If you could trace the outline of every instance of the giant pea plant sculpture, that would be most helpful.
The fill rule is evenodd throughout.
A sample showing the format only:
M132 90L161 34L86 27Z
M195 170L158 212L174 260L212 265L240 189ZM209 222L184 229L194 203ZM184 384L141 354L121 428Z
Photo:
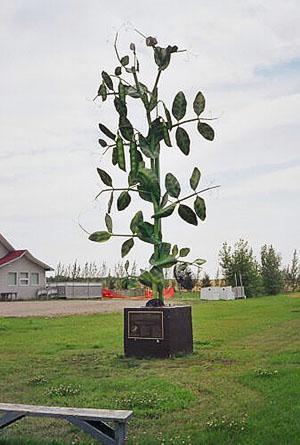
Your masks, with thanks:
M201 194L215 187L198 190L201 174L198 168L194 166L190 179L191 194L181 198L181 186L177 179L171 172L166 174L164 181L165 192L162 193L160 167L161 153L164 148L172 146L171 134L175 132L176 143L183 155L188 156L190 152L190 137L183 125L195 121L200 135L211 142L214 138L214 131L210 125L205 122L212 119L202 117L205 107L205 99L202 93L198 92L193 102L194 117L186 119L187 102L183 91L178 92L174 98L170 112L166 104L159 96L159 82L162 74L169 66L172 56L180 51L177 46L159 47L156 38L148 37L145 44L153 51L155 63L158 69L154 85L150 88L139 80L139 64L134 43L130 43L131 58L127 55L120 57L116 37L115 46L116 55L119 63L112 75L102 71L102 80L96 98L101 98L103 102L112 97L118 118L118 128L113 132L102 123L98 126L107 139L99 139L99 143L112 157L112 165L128 173L128 186L121 188L114 188L111 176L101 168L96 169L105 187L97 196L109 191L108 207L105 217L106 230L92 233L88 239L97 242L105 242L115 235L127 238L121 248L121 254L124 258L133 247L136 238L153 246L153 253L149 261L151 267L150 271L143 270L139 278L141 283L152 288L154 296L163 302L163 288L164 278L163 269L171 267L184 268L191 264L200 267L205 261L201 259L190 261L185 260L191 250L185 247L181 248L164 241L162 231L162 219L171 216L176 208L179 215L185 222L197 226L199 220L204 221L206 217L206 209L205 202ZM113 232L113 226L110 214L115 194L118 194L117 208L120 212L129 206L134 192L143 200L151 203L153 210L151 221L145 221L142 211L138 211L133 217L130 223L131 234L117 234ZM142 134L127 117L127 110L131 100L142 101L148 128L147 134ZM193 209L184 202L193 198Z

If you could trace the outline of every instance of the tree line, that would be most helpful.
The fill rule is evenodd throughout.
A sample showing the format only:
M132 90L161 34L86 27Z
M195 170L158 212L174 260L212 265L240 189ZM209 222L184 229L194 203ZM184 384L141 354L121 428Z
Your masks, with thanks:
M202 287L230 285L232 286L243 285L247 297L262 295L275 295L283 291L295 291L300 289L300 264L297 250L294 250L290 263L283 267L281 256L272 245L262 245L259 260L255 256L252 248L246 240L240 239L232 246L225 242L219 252L219 268L215 277L211 278L207 272L194 274L190 267L177 272L176 281L171 279L171 269L165 269L165 285L172 285L182 289L192 290ZM57 265L54 276L47 280L54 282L65 282L69 281L84 282L90 282L101 281L105 287L112 289L126 289L140 286L138 282L139 270L135 261L130 265L120 261L112 267L108 267L106 261L99 263L86 261L82 266L76 259L73 263L65 265L60 261Z
M224 275L227 284L233 286L237 284L242 284L245 289L246 296L249 297L260 295L276 295L283 291L297 291L300 287L300 268L297 250L294 250L292 258L289 264L285 266L282 265L282 259L280 253L276 251L273 245L263 245L260 250L260 256L259 261L255 256L252 248L246 240L240 239L232 246L225 242L222 247L219 253L219 263Z
M94 261L87 261L82 265L76 259L73 263L64 264L60 261L57 265L53 276L48 278L48 281L53 282L65 282L69 281L84 282L91 282L107 280L111 279L112 283L129 275L132 276L137 276L138 270L136 262L133 262L129 269L126 270L126 267L124 263L120 261L111 268L109 268L105 260L98 264Z

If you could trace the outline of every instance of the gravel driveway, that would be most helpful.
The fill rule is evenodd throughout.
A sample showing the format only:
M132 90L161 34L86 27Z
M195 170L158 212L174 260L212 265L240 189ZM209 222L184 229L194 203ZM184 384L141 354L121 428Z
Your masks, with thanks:
M82 314L105 313L121 312L126 307L136 307L145 306L145 300L122 300L115 299L113 300L63 300L41 301L29 301L7 302L0 302L0 317L9 317L46 316L54 316L67 315Z

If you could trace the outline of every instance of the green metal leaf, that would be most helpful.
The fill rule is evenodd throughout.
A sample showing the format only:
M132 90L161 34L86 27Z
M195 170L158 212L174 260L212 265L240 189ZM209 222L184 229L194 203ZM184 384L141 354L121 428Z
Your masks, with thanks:
M186 114L186 110L187 104L185 96L183 92L181 91L177 93L174 99L172 107L172 113L174 117L175 117L177 121L181 120L185 115Z
M156 261L156 255L157 254L153 253L150 258L149 261L150 264L153 265L154 265L154 264Z
M159 250L160 252L160 256L168 256L170 253L171 248L171 244L169 243L163 242L160 246Z
M143 93L141 96L141 99L143 103L146 110L150 109L149 108L149 102L147 93Z
M101 139L99 139L98 142L102 147L106 147L107 146L107 142L105 140Z
M177 263L177 259L173 256L169 255L169 256L162 257L158 259L151 263L154 266L156 266L164 268L168 268L173 266Z
M166 117L167 122L167 126L169 130L172 128L172 122L171 115L169 111L165 105L166 104L163 104Z
M107 88L103 81L99 88L98 92L98 96L101 96L102 98L103 103L107 98Z
M178 46L176 45L168 45L167 49L170 53L174 53L178 51Z
M118 150L116 146L113 147L112 156L112 163L113 165L117 165L118 163Z
M135 98L140 98L140 95L136 87L130 86L125 85L127 86L125 86L126 90L126 95L127 93L130 97Z
M149 131L147 137L148 142L151 146L153 151L158 153L158 145L161 140L163 140L164 136L164 122L160 119L162 118L158 118L151 122L151 123Z
M181 188L179 183L176 177L171 173L167 173L167 174L165 178L165 186L167 191L169 195L175 198L178 198L180 194Z
M117 202L117 208L120 212L121 211L128 207L131 201L131 198L128 192L127 191L123 191L119 196Z
M203 221L206 219L206 207L204 199L198 196L197 197L194 203L194 208L196 213L199 218Z
M124 102L125 102L126 96L126 89L123 83L120 80L118 87L119 99Z
M176 204L172 204L166 207L162 208L155 213L151 218L158 219L170 216L173 212L176 206Z
M130 229L134 235L136 233L138 229L138 225L143 222L143 215L142 211L138 211L134 216L131 221L130 225Z
M191 188L195 191L197 189L201 176L201 174L198 168L196 167L195 167L191 176L190 180L190 184Z
M166 69L168 66L170 62L171 55L172 53L177 51L179 47L169 45L168 47L164 48L157 46L154 47L154 58L156 63L161 71Z
M190 252L190 248L182 248L181 250L180 248L179 256L182 257L186 257Z
M106 126L100 123L99 122L99 127L102 132L108 137L113 140L115 140L116 136L116 135L109 130Z
M125 101L122 100L117 97L115 97L114 102L115 108L117 112L118 112L120 116L127 116L127 109Z
M183 128L179 127L177 127L175 136L176 138L176 142L181 151L186 155L188 155L190 151L190 139L188 133Z
M137 152L137 160L140 166L142 163L144 163L143 158L142 154L138 149ZM144 168L145 164L143 166Z
M101 179L104 184L110 187L112 187L112 179L110 175L103 170L99 168L97 168L97 171Z
M126 92L130 97L135 98L140 98L145 94L146 94L148 90L146 85L142 84L141 82L138 83L139 87L139 92L136 86L125 86Z
M129 56L125 56L121 58L120 62L122 66L125 66L129 64Z
M121 170L126 171L126 165L125 158L124 147L122 138L118 137L116 142L117 154L118 165Z
M155 266L150 269L150 273L152 278L152 282L157 283L155 284L164 283L164 277L162 269L158 267Z
M155 239L154 232L154 225L151 224L143 221L138 225L136 233L139 239L140 239L145 242L153 244L154 244L158 241Z
M111 77L104 71L102 71L102 76L103 80L107 86L110 90L113 90L113 83Z
M164 141L167 146L171 147L172 145L167 125L166 123L163 127L163 137Z
M205 262L206 264L206 260L204 259L195 259L197 260L193 261L193 265L194 264L198 266L202 266Z
M139 186L137 186L138 193L141 198L142 199L148 202L151 202L152 204L152 196L151 192L145 191L142 186L137 185Z
M149 111L151 112L157 105L158 91L157 87L156 87L151 95L151 98L149 104Z
M128 272L129 266L129 262L128 259L125 263L124 268L126 272Z
M118 66L118 67L115 68L115 74L116 76L120 76L122 72L122 68Z
M122 135L127 141L131 141L133 139L133 135L134 133L133 128L130 122L126 116L122 115L121 114L119 121L119 129Z
M189 207L185 205L180 204L178 209L178 213L179 215L182 219L190 224L197 226L198 224L197 218L195 212Z
M100 243L107 241L111 238L112 234L106 231L98 231L93 233L89 236L89 240L94 241Z
M163 207L167 204L169 195L168 194L167 192L163 195L160 206Z
M139 145L142 152L145 156L149 158L154 159L158 156L158 153L153 150L153 149L146 138L140 133L139 134Z
M154 244L154 238L153 240L154 232L154 225L147 222L141 221L143 222L140 222L137 228L137 234L139 238L143 241L149 242L153 244Z
M202 93L200 92L198 92L193 103L193 107L194 111L198 117L204 110L205 108L205 99Z
M121 250L121 254L122 258L126 256L130 251L134 245L134 240L135 239L131 238L127 240L122 244Z
M149 271L144 271L140 274L139 279L140 283L145 286L150 287L152 287L152 277Z
M162 48L157 46L157 47L154 48L154 58L156 63L160 69L161 70L163 70L167 68L170 62L170 59L171 55L167 50L166 48Z
M138 182L138 181L135 174L133 173L135 172L130 171L128 175L128 186L131 187L137 184Z
M112 233L112 220L111 216L107 213L105 216L105 222L108 232Z
M212 127L206 123L200 122L199 121L197 127L200 134L206 139L210 141L212 141L214 138L214 131Z
M172 249L172 254L174 257L177 256L178 252L178 246L176 245L174 245Z
M151 195L149 195L155 198L158 203L160 199L160 186L156 175L151 169L143 168L139 168L138 175L137 175L140 182L141 190L151 193Z
M111 192L110 197L108 203L108 208L107 213L110 214L113 202L114 196L113 192Z

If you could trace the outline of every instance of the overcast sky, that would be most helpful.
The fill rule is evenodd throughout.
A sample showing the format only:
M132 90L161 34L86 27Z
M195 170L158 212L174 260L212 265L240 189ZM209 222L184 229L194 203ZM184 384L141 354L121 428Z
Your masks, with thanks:
M109 105L93 102L102 70L112 71L116 65L113 47L115 33L119 30L121 55L127 55L130 41L135 41L140 56L142 80L153 82L155 74L151 51L145 48L143 40L133 29L140 29L144 34L156 36L161 45L176 44L188 52L174 56L172 65L162 76L161 93L170 107L177 91L184 91L189 101L189 112L192 117L191 105L197 91L201 90L206 98L207 108L206 115L220 117L214 124L216 135L215 142L206 142L195 130L195 124L188 124L192 139L191 156L185 157L176 146L163 150L164 172L171 171L186 185L195 164L202 171L202 186L221 184L221 189L206 195L208 219L197 227L186 224L174 214L164 225L166 240L192 247L192 257L207 258L206 270L212 275L216 274L218 252L224 240L233 243L240 237L248 239L257 254L263 243L272 243L282 254L284 263L289 262L294 248L299 248L300 160L299 148L300 82L300 5L298 0L247 1L219 0L155 0L105 1L97 0L2 0L0 36L1 55L0 110L1 137L0 160L0 232L17 248L27 248L40 259L54 266L60 261L64 262L94 260L114 264L119 260L120 238L104 244L91 243L79 226L79 221L88 231L103 230L106 199L96 203L94 197L101 187L95 168L101 166L112 173L119 183L126 182L126 176L109 165L109 159L104 157L97 141L100 135L97 123L102 122L115 129L115 120ZM127 257L146 267L149 250L147 245L140 241ZM128 209L114 218L116 229L124 230L139 205L134 203ZM141 117L137 112L134 117L141 126Z

